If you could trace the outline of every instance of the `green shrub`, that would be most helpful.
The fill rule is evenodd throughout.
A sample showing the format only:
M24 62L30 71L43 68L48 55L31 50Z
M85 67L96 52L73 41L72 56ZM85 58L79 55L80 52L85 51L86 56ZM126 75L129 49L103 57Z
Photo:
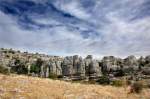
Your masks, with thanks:
M34 64L32 64L30 68L30 72L33 73L39 73L40 71L40 70L39 66L38 66Z
M119 87L124 85L125 84L124 81L120 80L114 80L113 82L112 80L112 85L115 86Z
M96 81L94 80L90 80L89 79L88 84L96 84Z
M26 66L22 65L23 66L18 66L17 73L20 74L27 74L28 72L28 70Z
M143 87L142 83L138 82L136 82L131 85L131 89L130 92L133 93L140 93L142 91Z
M41 67L43 63L43 60L40 58L38 58L36 62L36 65L39 67Z
M110 84L110 80L108 76L102 76L99 78L100 79L96 81L100 84L101 84L105 85Z
M5 67L1 66L0 67L0 73L5 74L9 74L9 69Z
M22 64L19 64L21 65L11 67L11 71L10 69L11 73L23 74L27 74L28 72L28 70L26 66Z
M53 79L57 79L59 77L55 74L51 73L49 74L49 78Z
M62 75L58 75L58 76L56 77L60 79L64 77Z
M39 74L41 71L41 67L43 63L43 60L40 58L38 58L35 64L32 64L30 68L30 72L33 73Z
M116 74L114 75L117 77L121 77L125 75L124 71L121 69L122 70L117 70Z

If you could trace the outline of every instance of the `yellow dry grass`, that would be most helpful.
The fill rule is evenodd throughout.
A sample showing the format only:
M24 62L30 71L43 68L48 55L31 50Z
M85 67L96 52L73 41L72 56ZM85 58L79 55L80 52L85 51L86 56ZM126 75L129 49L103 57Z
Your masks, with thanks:
M139 94L127 94L127 90L125 88L121 87L104 86L98 85L85 85L83 84L66 82L58 80L53 80L49 79L23 76L14 75L10 75L8 76L0 74L0 99L150 99L150 89L145 89Z

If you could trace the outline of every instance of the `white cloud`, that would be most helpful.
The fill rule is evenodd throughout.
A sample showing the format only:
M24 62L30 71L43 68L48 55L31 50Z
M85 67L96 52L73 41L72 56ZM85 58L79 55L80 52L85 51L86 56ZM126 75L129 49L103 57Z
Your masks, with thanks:
M101 51L104 52L106 55L107 53L110 54L123 56L132 55L130 54L139 55L145 55L149 54L149 52L150 46L149 48L150 42L150 25L149 20L150 22L150 17L144 18L139 20L131 21L125 21L127 20L121 17L116 16L116 14L110 13L107 16L108 21L109 19L110 24L107 24L102 27L99 31L103 33L103 40L106 41L106 45L105 45L101 48L106 48L107 52L105 51Z
M83 39L80 34L81 33L73 32L73 31L71 32L66 29L68 28L62 27L56 27L52 29L46 28L47 29L35 30L25 30L20 28L20 27L13 18L9 16L4 14L5 13L0 12L1 19L0 20L0 40L1 42L0 47L8 47L21 49L33 51L37 51L44 52L52 54L58 54L63 55L68 53L68 54L73 52L80 47L82 46L80 45L83 40Z
M60 2L60 9L64 11L65 12L71 13L70 14L75 16L79 18L84 20L85 19L89 19L90 18L90 14L89 14L84 10L80 4L80 2L76 1L72 1L67 3L65 2L66 3Z
M79 30L74 29L74 28L70 30L68 26L62 24L64 23L54 20L50 16L42 17L44 16L38 17L30 14L30 18L34 21L41 24L47 25L52 24L52 25L57 24L63 25L59 27L47 28L35 29L31 30L23 29L17 22L17 18L0 12L0 47L6 47L17 48L23 50L35 51L42 52L55 55L69 55L78 54L84 56L88 54L92 54L98 57L98 56L111 55L124 57L133 54L138 56L141 55L146 55L150 53L150 17L144 17L140 19L134 20L129 20L136 16L129 13L131 9L131 13L135 7L135 14L139 11L141 3L142 5L145 0L132 0L132 2L128 0L124 0L122 1L114 2L110 5L101 7L104 3L102 1L95 5L93 12L90 13L82 7L79 1L71 1L67 3L63 3L56 5L59 8L65 12L67 12L76 17L88 22L94 22L95 27L94 27L78 23L79 24L69 23L73 26L79 27L82 30L87 30L91 27L99 34L96 37L90 34L89 37L85 39ZM117 5L121 5L120 9L115 7Z

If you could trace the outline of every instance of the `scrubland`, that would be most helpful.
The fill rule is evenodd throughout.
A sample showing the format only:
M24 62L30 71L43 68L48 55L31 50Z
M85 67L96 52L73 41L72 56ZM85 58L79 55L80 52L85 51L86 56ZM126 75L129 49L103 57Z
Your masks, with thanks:
M150 89L144 89L141 93L137 94L131 93L133 94L129 94L128 92L128 88L127 86L123 87L103 86L101 85L88 84L84 84L67 82L59 80L46 79L44 78L31 77L20 75L4 75L0 74L0 99L150 99Z

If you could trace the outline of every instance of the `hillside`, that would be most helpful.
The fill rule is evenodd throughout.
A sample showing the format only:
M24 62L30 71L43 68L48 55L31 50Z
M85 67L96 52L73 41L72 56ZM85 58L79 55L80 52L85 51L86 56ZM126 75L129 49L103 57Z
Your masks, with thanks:
M1 80L0 87L0 99L149 99L150 97L150 89L145 89L139 94L127 94L128 90L126 88L120 87L105 86L88 84L89 85L83 84L66 82L58 80L45 79L41 78L24 76L12 75L4 75L0 74L0 82Z

